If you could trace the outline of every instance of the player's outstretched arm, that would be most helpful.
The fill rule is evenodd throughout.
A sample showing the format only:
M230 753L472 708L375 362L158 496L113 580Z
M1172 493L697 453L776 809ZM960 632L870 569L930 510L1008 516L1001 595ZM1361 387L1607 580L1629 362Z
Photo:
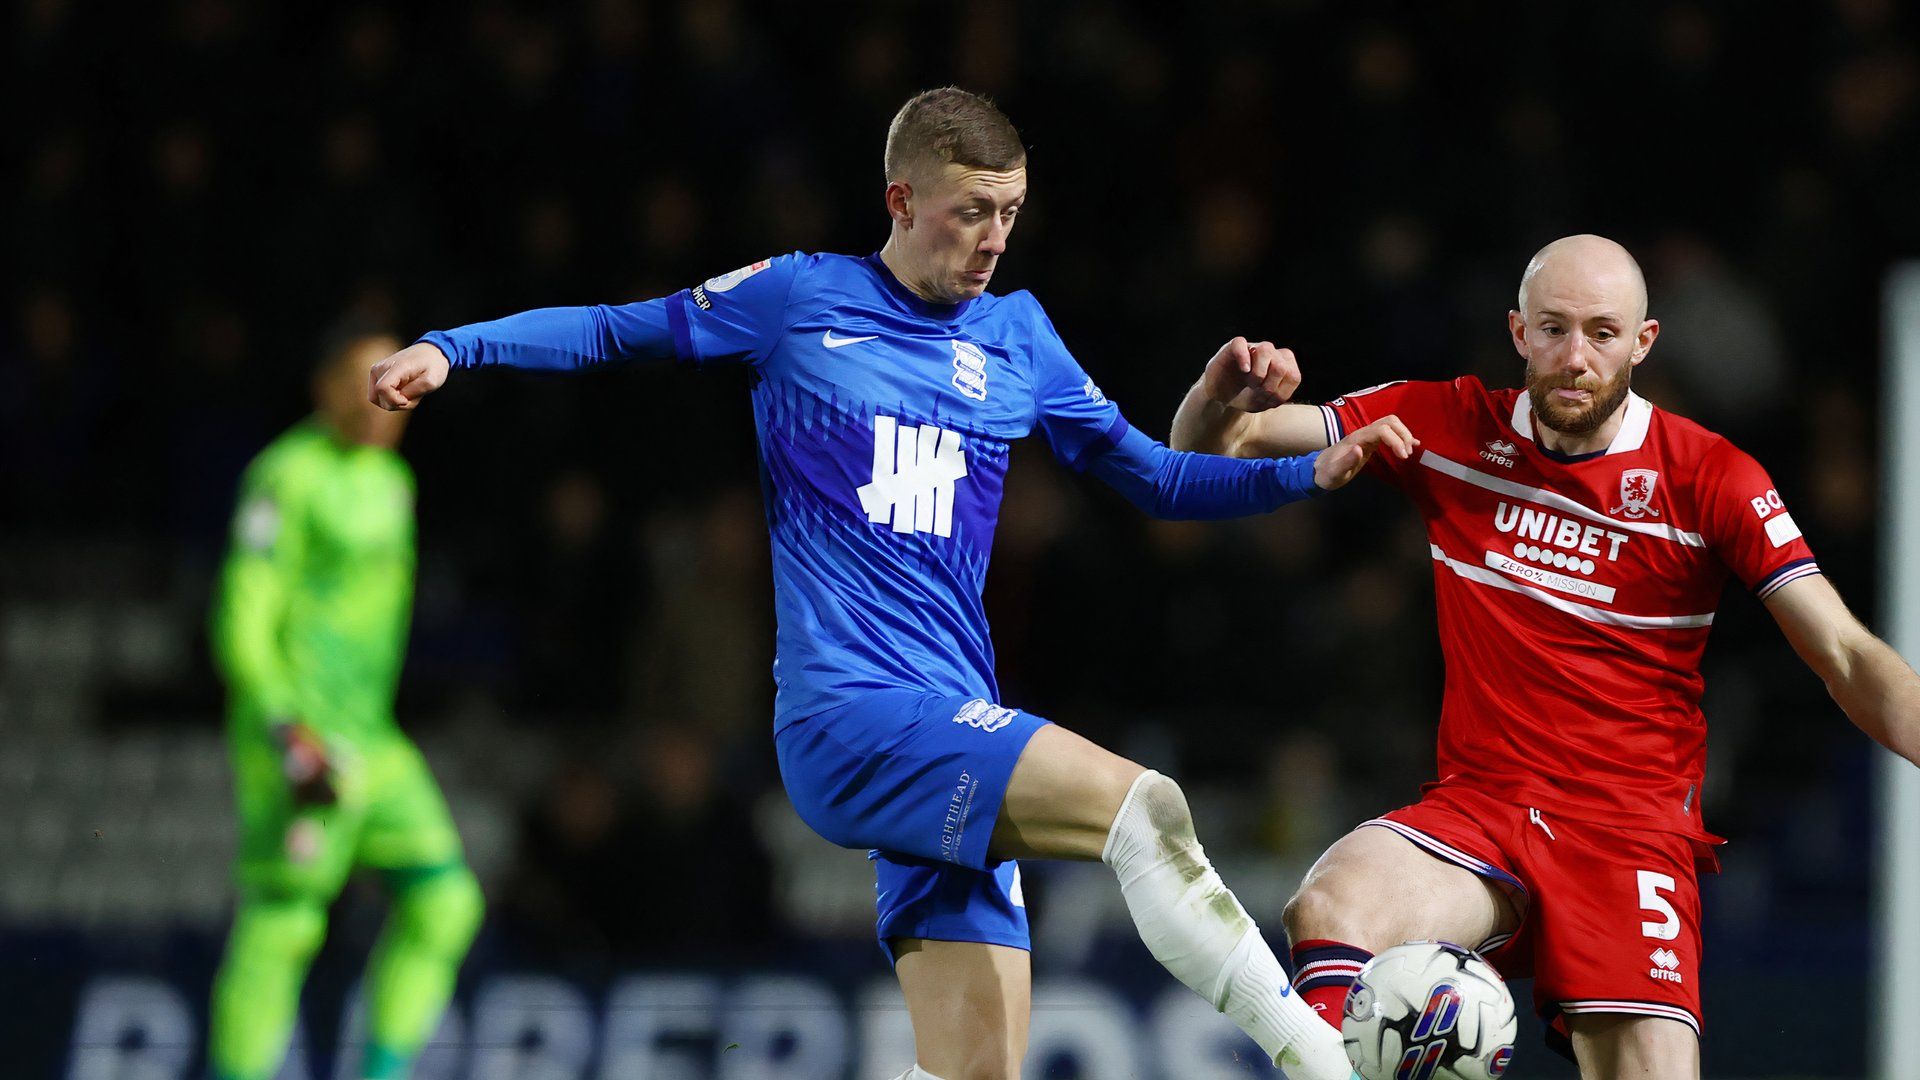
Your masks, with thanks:
M415 408L421 398L444 385L452 366L443 351L429 342L420 342L399 351L374 365L370 372L369 401L389 411L401 411Z
M1827 579L1816 575L1793 581L1774 592L1764 601L1797 653L1824 682L1831 696L1858 728L1884 746L1920 766L1920 677L1893 649L1870 632L1854 617Z
M1086 461L1086 469L1154 517L1180 520L1232 518L1267 512L1287 504L1345 486L1376 452L1387 452L1406 460L1419 443L1398 417L1384 417L1317 453L1251 460L1172 450L1121 422L1124 431L1107 450Z
M631 359L684 357L688 351L675 332L674 306L684 304L677 296L617 306L604 305L534 309L500 319L427 334L419 342L376 364L370 375L370 401L391 411L413 408L421 398L443 385L452 369L491 366L547 371L575 371Z
M1302 378L1292 350L1278 348L1270 342L1250 342L1237 335L1217 352L1181 404L1174 419L1170 443L1173 448L1240 457L1278 457L1312 452L1328 446L1325 424L1316 406L1289 404Z

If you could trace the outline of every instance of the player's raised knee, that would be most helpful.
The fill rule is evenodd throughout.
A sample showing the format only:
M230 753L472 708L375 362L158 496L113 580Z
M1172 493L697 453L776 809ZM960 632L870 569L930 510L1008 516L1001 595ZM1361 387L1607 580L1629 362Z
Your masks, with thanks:
M1369 947L1363 939L1368 938L1355 907L1354 898L1343 895L1338 883L1319 878L1308 882L1287 902L1282 914L1282 920L1290 941L1297 943L1308 940L1333 940Z
M1140 774L1133 780L1109 833L1102 858L1111 866L1135 853L1128 849L1146 847L1147 853L1158 857L1198 846L1192 811L1183 790L1172 778L1150 770Z
M1154 771L1148 771L1139 775L1133 782L1133 793L1147 814L1147 819L1157 834L1176 843L1192 841L1195 837L1195 826L1190 806L1183 790L1177 782L1170 777Z

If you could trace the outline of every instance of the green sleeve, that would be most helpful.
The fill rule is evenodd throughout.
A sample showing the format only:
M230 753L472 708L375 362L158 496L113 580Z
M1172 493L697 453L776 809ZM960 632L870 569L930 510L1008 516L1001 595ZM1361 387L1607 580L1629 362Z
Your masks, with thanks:
M272 460L258 460L243 479L229 549L220 579L211 628L214 654L233 701L229 713L239 722L261 724L275 719L300 717L303 711L284 645L284 628L300 579L305 546L297 488Z

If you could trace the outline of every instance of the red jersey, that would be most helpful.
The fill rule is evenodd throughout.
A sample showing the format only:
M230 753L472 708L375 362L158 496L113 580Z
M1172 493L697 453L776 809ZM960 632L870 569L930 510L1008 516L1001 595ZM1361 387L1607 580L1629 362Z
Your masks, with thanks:
M1447 672L1437 748L1440 784L1461 784L1514 803L1552 809L1564 817L1713 838L1701 824L1699 797L1706 758L1699 663L1729 571L1763 599L1789 582L1819 572L1808 546L1761 465L1721 437L1630 394L1623 425L1607 450L1569 457L1537 445L1529 396L1518 388L1490 391L1475 377L1449 382L1393 382L1321 405L1330 441L1381 417L1398 414L1422 444L1406 462L1377 454L1371 466L1411 498L1425 521L1434 567L1440 638Z

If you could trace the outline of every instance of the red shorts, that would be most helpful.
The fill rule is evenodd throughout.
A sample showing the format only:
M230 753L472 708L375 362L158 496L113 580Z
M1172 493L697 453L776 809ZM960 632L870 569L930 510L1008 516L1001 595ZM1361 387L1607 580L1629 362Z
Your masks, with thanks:
M1506 888L1522 918L1517 932L1474 945L1506 978L1534 978L1534 1007L1562 1039L1567 1034L1563 1015L1585 1013L1637 1014L1677 1020L1701 1032L1701 1013L1698 977L1701 949L1698 869L1718 870L1710 847L1686 835L1629 829L1564 818L1455 786L1433 785L1419 802L1363 824L1390 829L1438 858L1459 865Z

